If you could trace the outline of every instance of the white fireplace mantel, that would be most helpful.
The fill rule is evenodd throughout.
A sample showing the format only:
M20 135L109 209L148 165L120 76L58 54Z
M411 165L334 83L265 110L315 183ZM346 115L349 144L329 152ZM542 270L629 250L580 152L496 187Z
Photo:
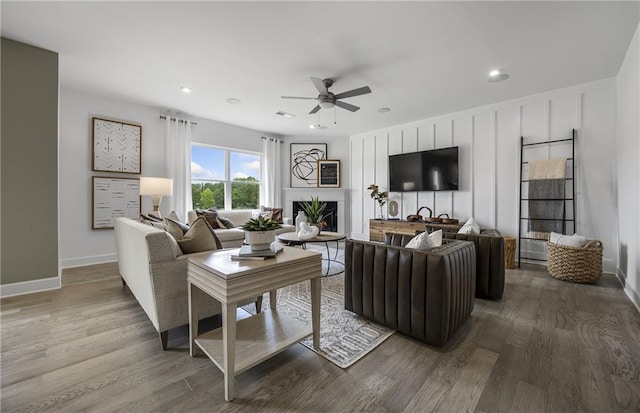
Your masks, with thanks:
M284 195L283 206L285 216L292 217L293 211L293 202L310 201L312 197L317 197L321 201L332 201L337 202L338 228L338 232L345 233L349 230L349 218L347 211L349 200L349 189L341 188L283 188Z

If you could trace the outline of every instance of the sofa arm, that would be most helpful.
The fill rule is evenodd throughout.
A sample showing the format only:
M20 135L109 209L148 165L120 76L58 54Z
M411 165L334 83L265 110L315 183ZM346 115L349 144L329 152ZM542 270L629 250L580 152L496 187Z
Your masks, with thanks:
M345 250L345 308L367 318L434 345L444 345L469 316L474 306L475 286L475 250L471 242L454 242L426 251L363 241L347 240Z

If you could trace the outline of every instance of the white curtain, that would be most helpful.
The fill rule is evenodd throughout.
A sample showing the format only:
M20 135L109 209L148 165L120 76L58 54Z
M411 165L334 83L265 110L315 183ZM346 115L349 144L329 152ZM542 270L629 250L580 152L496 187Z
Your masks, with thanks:
M281 161L281 141L273 138L263 138L263 155L264 171L261 200L262 205L272 207L281 207L281 171L280 167Z
M170 199L169 206L177 213L178 217L186 222L187 218L187 212L193 208L192 203L191 180L191 140L190 121L176 118L172 121L168 115L166 118L166 140L167 176L173 179L173 195Z

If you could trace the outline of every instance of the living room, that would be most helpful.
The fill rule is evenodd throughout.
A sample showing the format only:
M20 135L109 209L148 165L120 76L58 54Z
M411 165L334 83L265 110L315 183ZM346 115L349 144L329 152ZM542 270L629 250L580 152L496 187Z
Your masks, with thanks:
M98 10L110 16L119 9L85 3L61 5L53 1L49 10L41 3L2 2L3 50L7 39L31 47L44 49L45 60L60 72L59 88L55 88L53 122L37 107L17 115L9 110L18 105L3 82L3 152L2 153L2 297L34 297L64 288L64 270L113 263L117 259L113 231L92 229L91 117L104 117L143 125L142 176L166 176L166 121L159 116L181 118L195 123L191 126L192 142L263 154L263 137L280 140L281 205L287 209L292 198L306 199L335 189L291 189L290 143L321 143L327 145L327 159L340 160L341 188L338 189L346 198L342 225L349 239L369 239L369 221L380 214L366 187L375 182L387 190L389 155L455 146L460 148L460 190L443 192L392 192L389 200L399 203L398 217L404 219L426 205L437 215L444 213L464 221L473 216L483 228L498 228L506 236L518 237L520 172L520 136L531 142L570 138L574 129L577 131L576 232L604 243L603 270L608 280L619 280L618 297L637 310L640 306L640 224L638 218L640 148L638 146L638 9L634 2L579 4L551 2L547 6L557 13L545 23L549 29L559 30L561 17L578 13L584 20L600 15L606 35L594 29L592 36L605 39L592 45L595 58L587 59L591 37L585 37L587 46L571 36L571 29L561 33L565 36L554 40L563 45L541 88L521 73L553 38L534 42L531 34L530 52L507 58L507 64L477 57L482 70L472 82L483 84L473 91L442 72L404 74L414 80L425 76L439 79L433 83L449 84L450 92L458 101L419 84L417 90L400 90L401 73L383 71L393 58L420 63L436 52L421 44L408 48L381 46L381 53L345 41L335 53L317 58L314 65L293 60L283 63L291 68L271 69L261 78L261 60L276 65L256 44L248 46L242 42L230 48L221 60L237 54L238 58L229 60L244 74L248 87L260 89L263 82L276 82L278 106L261 107L248 94L238 94L221 81L205 91L205 78L194 79L192 94L178 90L187 75L181 68L175 76L157 82L155 86L123 93L117 79L106 75L118 62L101 55L99 43L77 46L95 61L89 68L105 75L103 88L86 83L78 50L51 47L35 30L46 16L73 10L84 23L74 33L90 30L90 15ZM354 114L340 109L308 113L316 103L280 100L281 95L311 96L316 92L309 76L336 77L334 92L370 85L372 94L344 100L363 108ZM313 375L300 372L301 366L293 364L292 376L327 383L328 376L340 377L338 382L347 385L349 373L366 382L366 375L376 369L370 363L347 370L346 377L293 347L275 358L279 364L301 358ZM297 18L327 8L324 18L340 20L330 9L350 17L361 12L372 19L361 31L388 24L369 4L311 3L291 14ZM508 13L496 5L480 3L448 10L445 4L433 4L452 14L458 13L456 30L471 38L475 29L491 38L489 27L464 27L472 19ZM389 360L404 349L426 363L432 362L417 342L395 339L368 356L393 370ZM637 399L638 348L632 344L620 363L628 362L630 380L606 379L606 385L628 395L628 403ZM226 30L256 4L221 4L219 14L227 17ZM389 380L398 380L402 373L372 374L367 386L398 389ZM610 400L591 403L583 394L583 405L575 410L626 410ZM379 405L389 410L422 409L399 395L403 402L394 404L392 395ZM511 78L498 83L487 82L487 70L501 64ZM42 226L41 240L30 240L18 234L25 223ZM288 4L262 5L266 21L276 21ZM120 78L133 77L141 84L144 77L154 77L155 59L144 72L119 72ZM121 5L133 16L159 5L153 2ZM273 118L278 110L295 112L295 123L283 118L259 124L266 112ZM8 170L18 153L34 152L28 173L22 162ZM187 48L197 66L196 56L207 53L210 45L196 42ZM626 334L638 340L637 313L624 325ZM142 38L161 31L149 20L135 33ZM173 90L172 100L158 97L153 90L161 82ZM259 394L255 372L237 379ZM402 104L403 98L410 102L414 93L434 96L428 103ZM262 367L278 377L286 377L273 360ZM173 208L174 196L161 201L161 213L166 216ZM326 399L323 410L337 410L340 405L353 411L355 404L331 404ZM522 393L540 385L538 376L518 388ZM50 36L63 44L61 38L74 35L51 28ZM440 373L441 381L467 367L461 365ZM22 124L23 133L10 134L10 118ZM549 10L528 3L537 16L550 16ZM241 397L248 405L266 409L246 393ZM43 131L33 131L29 122L54 125ZM235 70L233 67L216 68L212 79ZM29 257L34 248L49 260L45 263ZM148 196L141 199L142 212L153 209ZM158 60L171 60L172 51L158 52ZM407 19L406 4L392 12ZM7 182L15 176L25 176L18 187ZM219 371L207 373L210 381L220 381ZM286 75L273 80L271 70L283 70ZM17 394L33 381L6 391ZM531 244L529 257L544 253ZM388 116L403 113L401 119L390 124ZM24 195L24 181L37 183ZM479 405L491 411L487 394ZM30 262L13 271L16 259ZM308 33L310 43L325 34ZM216 110L190 108L208 103ZM240 98L241 104L228 104L226 98ZM550 158L554 148L537 153ZM512 279L527 283L525 276L516 274ZM326 126L326 129L310 129L309 124ZM289 410L300 410L299 406L279 406ZM565 47L573 43L580 54ZM587 354L591 364L598 353ZM382 114L378 109L389 107L391 112ZM327 398L339 391L332 386ZM411 373L425 380L424 372ZM514 95L510 89L528 90ZM268 41L281 35L269 33ZM508 340L496 332L496 340Z

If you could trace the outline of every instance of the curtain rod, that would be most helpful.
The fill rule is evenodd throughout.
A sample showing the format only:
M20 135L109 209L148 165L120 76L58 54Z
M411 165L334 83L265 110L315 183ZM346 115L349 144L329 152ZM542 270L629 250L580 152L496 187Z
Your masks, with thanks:
M265 140L269 139L267 140L275 141L280 143L284 142L281 140L276 138L266 137L262 136L264 137L261 137L261 139Z
M167 119L167 116L163 115L160 115L159 118L162 119ZM193 121L188 121L193 125L198 125L198 123ZM170 120L172 121L176 121L177 119L178 118L173 118L169 117ZM179 122L186 122L183 120L179 120Z

